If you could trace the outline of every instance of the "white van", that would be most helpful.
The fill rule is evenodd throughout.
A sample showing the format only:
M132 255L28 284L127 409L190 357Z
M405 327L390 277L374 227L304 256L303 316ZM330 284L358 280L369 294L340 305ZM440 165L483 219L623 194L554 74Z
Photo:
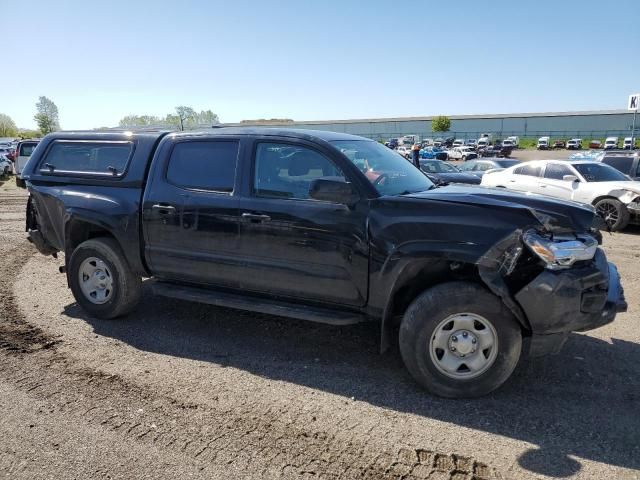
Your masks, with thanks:
M539 138L537 144L537 149L540 150L545 150L549 148L550 137L546 136Z
M604 148L605 150L610 149L614 149L618 148L618 141L619 141L618 137L608 137L605 139Z
M39 140L29 139L31 140L24 140L19 142L16 148L16 155L14 163L14 167L16 178L16 183L20 186L24 186L24 182L21 177L21 173L25 166L33 151L39 143Z
M477 140L476 147L478 148L482 148L486 147L490 145L490 140L488 137L484 137Z
M513 143L514 148L519 148L519 137L517 136L510 136L506 139L512 141Z
M633 141L632 137L625 137L623 141L623 149L627 149L631 150L634 142Z

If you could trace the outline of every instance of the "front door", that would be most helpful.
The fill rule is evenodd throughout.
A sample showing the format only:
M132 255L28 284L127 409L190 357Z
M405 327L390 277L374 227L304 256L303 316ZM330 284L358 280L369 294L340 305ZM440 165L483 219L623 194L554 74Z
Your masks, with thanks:
M308 144L257 140L253 148L254 153L251 164L251 186L240 202L240 249L246 261L242 282L243 288L269 295L305 299L324 303L355 306L366 304L368 283L368 242L366 226L367 211L365 201L353 207L308 198L311 180L321 177L344 177L343 173L329 157Z

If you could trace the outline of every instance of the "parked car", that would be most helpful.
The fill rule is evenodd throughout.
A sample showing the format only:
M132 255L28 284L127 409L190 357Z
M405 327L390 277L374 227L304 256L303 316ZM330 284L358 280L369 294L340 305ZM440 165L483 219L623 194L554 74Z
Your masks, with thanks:
M633 150L635 147L634 142L635 144L635 139L633 139L630 137L625 137L623 141L623 149L628 150Z
M573 150L582 149L582 139L579 139L575 138L570 140L566 143L566 148L569 150Z
M16 176L16 181L17 185L22 187L24 186L24 182L22 178L22 172L26 164L39 142L39 140L33 139L29 140L24 140L19 142L16 148L16 158L14 164L14 172Z
M512 149L516 148L514 141L509 139L506 139L502 141L501 146L506 147L508 147Z
M591 140L589 143L589 148L592 149L598 149L602 148L602 142L598 140Z
M506 139L512 141L513 143L513 147L515 148L519 148L519 137L517 136L510 136Z
M537 145L537 149L540 150L545 150L549 148L549 146L550 138L546 136L544 137L540 137L538 140Z
M26 213L28 237L43 255L65 252L63 269L77 304L93 318L118 318L134 310L142 293L141 276L153 292L175 298L338 325L372 321L380 327L382 350L392 341L397 326L400 354L410 374L431 393L447 397L472 397L492 392L510 377L525 345L533 355L559 350L571 331L584 331L610 323L626 306L618 273L598 245L599 233L592 228L594 213L590 207L473 186L436 187L421 171L379 143L361 137L324 131L266 128L222 128L201 132L58 132L45 137L22 172L29 194Z
M475 148L477 143L477 140L475 139L467 139L465 143L465 145L470 147Z
M562 149L566 148L566 142L563 140L556 140L553 145L553 149Z
M617 149L619 140L618 137L608 137L605 139L604 148L606 150L613 149Z
M616 169L635 180L640 181L640 158L637 153L611 151L594 159L610 166Z
M13 163L8 159L6 155L2 154L0 154L0 176L5 176L10 175L13 171Z
M512 153L512 147L499 145L495 145L486 147L482 148L479 148L478 151L479 156L484 157L501 157L508 158Z
M429 159L448 160L448 153L442 149L437 147L427 147L420 150L420 159Z
M464 145L464 140L462 139L455 139L452 143L452 147L459 147Z
M471 160L466 162L459 166L460 171L467 172L477 176L482 177L487 171L504 169L520 163L516 160L507 160L499 158L481 158L483 159Z
M470 147L462 146L457 147L453 147L447 151L449 159L456 160L460 160L465 161L477 158L478 154Z
M447 162L440 160L421 160L420 164L423 171L432 182L437 185L447 185L452 183L473 184L477 185L480 184L480 178L476 175L460 171L457 167Z
M411 146L406 146L402 145L397 147L396 152L408 160L411 159Z
M507 188L519 191L542 194L566 200L572 200L593 205L598 213L612 231L622 230L630 223L640 223L640 182L635 181L609 165L598 162L581 160L573 161L542 160L527 162L517 166L483 176L482 185Z
M398 143L398 138L390 138L388 143L390 148L395 149L398 147L399 141Z

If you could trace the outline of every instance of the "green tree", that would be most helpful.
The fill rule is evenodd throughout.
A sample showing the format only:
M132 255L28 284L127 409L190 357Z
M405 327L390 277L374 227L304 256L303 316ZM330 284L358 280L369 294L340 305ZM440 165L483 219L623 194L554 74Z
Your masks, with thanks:
M12 119L8 115L0 113L0 137L12 137L17 135L18 131L16 125Z
M432 130L435 132L446 132L450 130L451 126L451 122L448 116L438 116L432 119Z
M34 118L40 130L43 135L56 131L60 129L58 109L54 102L45 96L40 96L36 106L37 112Z
M197 115L194 109L190 107L184 106L175 106L176 115L178 119L179 123L178 125L181 131L184 131L186 127L192 126L196 123ZM166 116L169 118L169 115Z
M147 126L160 125L164 122L159 117L150 115L128 115L119 120L119 126L124 128L128 127Z
M196 116L195 123L198 125L215 125L220 123L218 115L214 113L210 110L201 110Z

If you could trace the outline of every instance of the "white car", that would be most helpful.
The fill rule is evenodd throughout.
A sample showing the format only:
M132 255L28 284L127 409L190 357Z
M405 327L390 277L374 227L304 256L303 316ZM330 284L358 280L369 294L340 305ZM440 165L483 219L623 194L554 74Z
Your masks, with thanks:
M407 159L411 159L411 147L409 146L399 146L396 150L396 152L403 156L403 157Z
M511 168L487 173L483 176L481 184L485 186L507 188L513 190L546 195L558 198L591 204L606 222L611 230L616 231L624 228L630 223L640 223L640 182L634 180L609 165L592 161L566 161L540 160L521 163Z
M4 155L0 155L0 176L5 176L11 174L13 171L13 163Z
M471 147L465 146L457 146L452 148L447 151L448 158L453 160L453 159L465 161L473 154L472 158L476 158L477 156L476 152Z
M475 139L468 139L467 141L466 139L465 145L473 148L476 146L477 142L477 140Z
M459 147L464 145L464 141L461 139L455 139L452 144L452 147Z
M502 146L505 147L515 148L515 144L513 140L507 139L506 139L502 141Z

